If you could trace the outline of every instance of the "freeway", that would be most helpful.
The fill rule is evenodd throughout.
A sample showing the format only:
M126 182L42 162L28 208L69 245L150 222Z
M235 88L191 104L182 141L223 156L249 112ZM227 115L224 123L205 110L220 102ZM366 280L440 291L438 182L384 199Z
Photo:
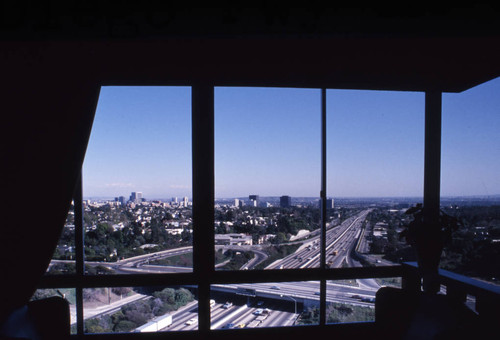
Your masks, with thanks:
M345 259L356 245L356 241L359 236L363 222L368 214L372 210L368 209L361 212L357 215L346 220L339 226L327 230L326 235L326 246L327 262L331 268L336 267L341 267ZM320 236L315 236L305 243L294 253L269 265L266 269L306 268L310 268L319 267L320 255Z
M279 289L273 288L268 284L236 285L235 289L243 287L251 287L262 294L266 292L275 294L275 298L269 298L258 296L252 298L245 303L241 303L241 297L232 301L232 305L227 308L223 307L224 303L228 301L221 297L211 308L211 329L243 328L252 327L278 327L294 325L301 311L296 304L305 302L300 298L306 297L318 299L318 295L314 291L320 288L318 283L313 283L315 288L309 282L297 282L295 283L277 283ZM373 303L360 300L365 296L373 297L374 291L359 288L328 284L327 291L327 302L345 303L373 308ZM195 302L172 314L172 324L160 331L177 331L194 330L198 328L197 302ZM236 297L236 294L226 294L227 299L231 300L231 296ZM262 315L258 315L258 309L266 311Z
M141 300L147 299L151 297L145 295L136 293L126 297L108 304L100 304L93 306L89 303L84 303L84 320L91 318L113 313L121 309L121 307L127 304ZM70 322L72 325L75 324L77 319L76 314L76 305L70 303Z
M264 305L259 306L255 305L251 306L244 304L234 304L227 308L222 307L226 301L222 301L215 304L211 309L211 329L241 328L246 327L251 323L257 319L264 319L263 321L255 323L260 327L271 327L292 325L298 315L293 312L286 311L282 302L268 302ZM189 308L185 308L172 314L172 324L160 331L181 331L194 330L198 328L197 303L189 304ZM259 309L263 309L266 308L271 312L265 317L260 317L254 313Z
M190 253L192 252L192 246L187 247L177 248L136 256L113 262L85 261L85 265L98 266L103 266L114 271L118 274L141 273L173 273L192 272L192 268L188 267L157 265L150 264L150 262L166 258L180 255ZM266 260L268 256L266 252L262 251L259 246L242 246L233 245L229 246L216 246L216 249L231 249L237 251L251 251L256 255L239 269L252 269L260 263ZM66 260L52 260L50 265L58 263L74 263L74 261Z
M305 281L301 282L262 283L213 285L211 290L230 293L237 295L243 289L249 289L255 292L256 298L265 298L281 300L286 300L290 297L303 300L315 300L319 301L319 282L315 281ZM373 306L373 303L369 301L361 301L362 297L368 300L374 299L377 290L370 286L358 285L360 286L342 284L333 282L327 282L326 297L326 302L340 302L363 306Z
M355 246L360 234L362 223L371 209L367 209L355 216L348 219L338 226L333 228L329 228L326 233L326 246L327 262L330 267L342 267L345 258L347 263L352 262L348 260L350 252ZM94 266L101 265L113 270L118 274L135 273L167 273L192 272L192 268L188 267L153 265L149 262L161 259L180 255L192 252L192 246L166 250L132 257L120 260L116 262L108 262L86 261L86 264ZM301 241L302 245L296 252L267 266L266 269L307 268L319 267L320 255L320 238L319 233L310 233L317 235L312 237L307 241ZM241 269L252 269L260 263L267 259L268 255L258 246L254 245L252 246L216 246L216 249L231 249L239 251L251 251L255 254L254 258L242 266ZM51 264L61 262L75 262L71 261L52 260Z
M330 267L353 266L361 265L349 256L359 245L363 222L371 210L367 209L348 219L338 226L327 230L326 237L326 246L327 262ZM221 285L213 285L211 289L228 292L237 293L238 289L247 288L255 290L257 296L279 300L302 299L319 300L319 282L309 282L297 282ZM92 265L104 265L120 273L144 272L151 273L192 271L192 268L153 265L149 264L150 261L191 252L193 247L184 247L128 258L114 263L86 262ZM326 301L373 307L373 300L379 285L374 279L361 279L357 280L358 286L353 286L337 284L332 281L327 281ZM275 262L265 269L304 268L319 267L320 251L319 242L319 236L314 236L304 243L295 253ZM267 255L254 246L231 246L231 249L245 251L253 250L257 255L241 268L250 269L265 259ZM197 325L197 321L186 322L194 318L192 310L184 310L179 325L168 328L175 330L194 329ZM274 324L269 320L269 327L273 325L282 325L291 317L277 316ZM244 323L251 322L246 314L240 314L241 319L235 318L230 320ZM221 319L213 319L214 328L220 327L215 322L224 323ZM101 311L101 313L107 313L115 308ZM221 247L230 248L227 246L216 246Z

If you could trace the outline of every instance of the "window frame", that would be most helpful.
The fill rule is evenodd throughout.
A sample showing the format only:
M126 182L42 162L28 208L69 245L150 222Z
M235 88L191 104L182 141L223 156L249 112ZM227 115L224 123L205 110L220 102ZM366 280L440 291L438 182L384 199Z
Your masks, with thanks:
M96 335L84 333L84 312L82 294L84 288L133 286L150 286L195 285L198 290L198 330L181 332L200 335L218 331L210 329L210 288L212 284L306 281L320 281L320 315L319 324L303 327L317 327L326 325L326 280L333 280L382 277L404 277L404 268L400 266L347 268L327 268L325 264L326 234L326 185L327 181L326 166L327 156L326 129L326 88L321 88L321 128L320 132L321 144L321 186L320 190L321 212L320 267L304 269L233 271L216 271L214 264L214 189L215 168L214 147L214 106L215 84L207 83L191 84L192 116L192 172L193 196L193 271L188 273L108 275L85 275L84 266L84 242L82 180L81 171L74 191L76 273L72 275L42 277L39 288L76 288L77 337ZM425 92L425 144L424 205L439 208L439 196L441 125L437 127L435 123L441 121L441 92ZM120 332L105 336L121 336ZM430 215L429 219L435 218Z

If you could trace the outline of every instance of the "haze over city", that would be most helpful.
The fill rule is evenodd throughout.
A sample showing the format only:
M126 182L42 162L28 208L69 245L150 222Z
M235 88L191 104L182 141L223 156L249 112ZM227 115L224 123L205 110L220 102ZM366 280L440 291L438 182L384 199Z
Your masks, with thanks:
M215 91L215 192L217 198L245 197L252 193L267 196L319 197L320 186L320 89L264 88L239 88L217 87ZM84 197L104 197L129 196L131 191L141 191L147 199L191 196L191 100L189 87L102 87L83 169ZM334 197L421 197L423 189L424 121L424 94L416 92L398 92L343 90L327 90L327 195ZM443 95L442 152L442 196L494 195L500 193L500 180L497 175L500 164L497 155L500 150L500 116L498 112L500 105L500 77L463 93Z

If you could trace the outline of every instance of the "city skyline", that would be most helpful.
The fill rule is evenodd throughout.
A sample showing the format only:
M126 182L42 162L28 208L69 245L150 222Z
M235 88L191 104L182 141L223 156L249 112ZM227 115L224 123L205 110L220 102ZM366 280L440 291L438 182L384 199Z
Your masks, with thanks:
M320 186L320 89L215 87L215 198L244 197L253 192L266 196L319 197ZM84 197L112 197L129 195L133 191L144 192L147 198L191 197L191 108L190 87L102 87L83 169ZM354 90L327 90L327 195L333 197L421 197L423 191L424 93L414 92L364 91ZM500 92L500 77L462 93L443 95L442 154L441 196L492 196L500 193L500 180L497 175L500 164L497 157L490 156L500 151L500 140L496 132L500 127L500 100L496 94Z

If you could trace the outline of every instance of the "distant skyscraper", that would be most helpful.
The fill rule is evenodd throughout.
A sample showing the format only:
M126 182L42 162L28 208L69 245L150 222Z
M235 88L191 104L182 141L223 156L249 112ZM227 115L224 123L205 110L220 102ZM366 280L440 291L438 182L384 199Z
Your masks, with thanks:
M184 207L187 207L188 205L188 197L184 197L183 200Z
M289 196L281 196L280 199L280 207L283 208L287 208L291 206L291 197Z
M134 203L141 203L143 200L142 196L142 192L132 192L130 196L130 201Z
M326 205L327 209L333 209L334 207L334 200L332 197L331 199L327 199L326 201Z
M235 207L239 207L240 206L239 203L239 199L235 199L234 201L234 205Z
M256 207L259 206L259 195L249 195L249 198L251 205Z
M177 203L178 203L178 201L177 197L172 197L172 202Z

